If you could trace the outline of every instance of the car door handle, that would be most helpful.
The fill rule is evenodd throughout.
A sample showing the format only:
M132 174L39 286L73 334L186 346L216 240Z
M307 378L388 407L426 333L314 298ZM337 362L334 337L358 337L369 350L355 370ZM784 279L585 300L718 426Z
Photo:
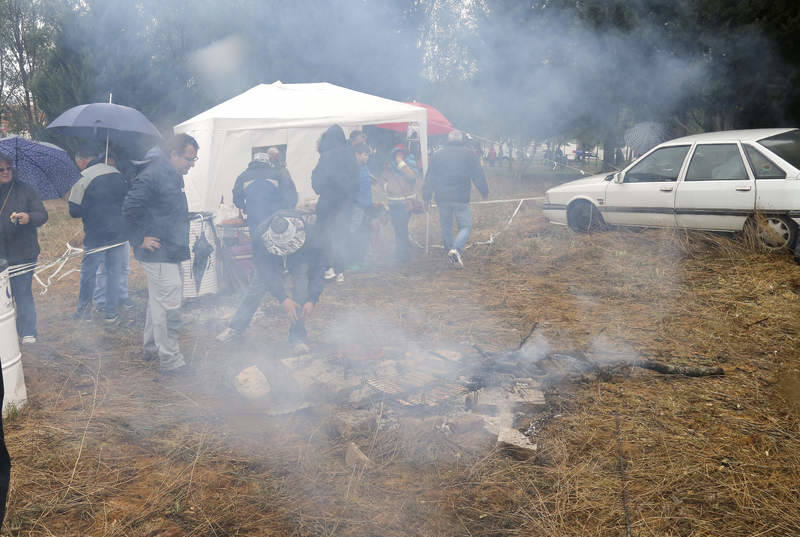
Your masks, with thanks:
M675 187L670 186L666 186L664 187L660 187L659 190L663 192L672 192L674 188Z
M747 185L749 186L742 186L736 187L736 191L742 191L744 192L749 191L751 190L751 186Z

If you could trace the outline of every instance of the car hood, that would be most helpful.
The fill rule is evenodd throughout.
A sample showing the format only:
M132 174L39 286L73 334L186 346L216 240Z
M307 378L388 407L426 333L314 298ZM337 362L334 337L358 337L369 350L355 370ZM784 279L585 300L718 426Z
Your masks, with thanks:
M587 187L595 185L603 185L607 183L606 178L611 174L607 173L595 175L585 178L574 180L552 188L547 191L547 193L552 193L565 192L585 189Z

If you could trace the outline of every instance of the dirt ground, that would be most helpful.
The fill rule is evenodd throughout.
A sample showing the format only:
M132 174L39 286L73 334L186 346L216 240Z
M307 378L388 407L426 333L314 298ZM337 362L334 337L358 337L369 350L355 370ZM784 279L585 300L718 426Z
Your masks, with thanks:
M232 388L232 378L243 368L256 364L269 374L278 360L292 353L285 341L287 326L275 301L268 300L243 340L223 345L213 339L238 304L236 295L187 302L181 346L197 372L188 378L163 378L140 351L146 292L135 261L131 289L136 306L119 327L70 320L78 290L74 273L36 297L41 342L23 351L29 404L5 419L6 439L14 464L4 536L491 536L495 535L602 536L630 534L638 536L800 536L800 269L787 254L754 252L734 238L672 231L611 231L582 236L548 224L534 203L524 203L510 227L488 244L468 249L463 270L452 269L436 247L427 258L418 248L409 266L391 267L388 245L378 249L372 268L328 285L308 327L313 352L379 353L387 349L446 348L469 353L475 343L492 352L515 348L536 322L536 344L552 352L583 353L594 366L553 375L546 387L547 407L519 427L536 422L536 457L521 461L497 449L488 435L462 444L442 430L440 417L399 415L388 404L360 410L282 385L268 402L248 402ZM491 179L493 199L538 195L561 178L545 175L498 174ZM80 226L68 218L61 202L50 202L51 220L42 230L43 258L58 255ZM516 204L476 206L472 240L483 241L504 228ZM635 366L643 358L675 365L722 366L725 376L695 378L659 374ZM352 441L373 461L372 467L348 467L343 454ZM337 424L346 413L373 412L369 425L345 430ZM274 410L303 400L313 403L307 409L275 416ZM418 215L412 225L412 237L423 244L426 219ZM432 243L439 243L437 216L432 214Z

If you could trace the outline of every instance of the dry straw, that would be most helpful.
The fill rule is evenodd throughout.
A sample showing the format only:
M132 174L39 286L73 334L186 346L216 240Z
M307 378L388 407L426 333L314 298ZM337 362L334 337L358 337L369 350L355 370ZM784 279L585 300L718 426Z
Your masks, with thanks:
M24 355L31 405L6 421L6 434L14 465L5 534L30 536L325 535L609 536L626 534L619 467L618 439L625 472L633 536L800 535L800 435L797 400L800 271L786 254L759 253L726 236L665 231L612 231L583 236L547 224L538 208L525 204L511 229L492 245L469 250L464 271L452 270L437 253L398 270L384 266L328 286L310 327L312 340L321 340L343 310L381 311L382 321L424 346L479 344L489 350L513 349L535 321L538 334L556 351L582 351L595 361L605 356L658 359L672 364L723 366L724 377L685 378L616 365L601 375L570 371L547 388L548 405L536 434L540 449L534 459L520 462L495 451L488 436L483 447L460 445L438 427L442 420L405 417L386 409L372 425L343 435L331 432L330 421L348 405L319 405L309 411L271 418L260 408L237 398L227 379L257 359L265 364L284 351L285 323L271 302L245 342L221 347L212 338L237 301L230 297L187 314L182 345L199 370L193 379L163 380L139 352L144 297L140 280L134 279L134 298L140 307L117 329L108 331L100 324L69 321L78 286L62 282L38 302L42 344ZM45 252L56 253L77 228L57 211L41 234ZM509 217L504 207L486 206L475 209L475 238L480 240ZM369 469L346 467L343 448L352 440L375 464ZM502 185L494 181L497 194L541 194L540 183ZM365 330L361 348L379 350L382 337ZM423 221L412 223L412 233L424 232Z

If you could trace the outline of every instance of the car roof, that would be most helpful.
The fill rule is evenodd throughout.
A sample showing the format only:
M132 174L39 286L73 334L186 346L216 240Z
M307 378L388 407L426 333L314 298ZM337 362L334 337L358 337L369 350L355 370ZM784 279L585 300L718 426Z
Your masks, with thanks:
M709 132L687 136L670 140L665 144L682 143L702 143L725 142L739 141L746 142L755 142L762 139L795 130L797 128L773 128L769 129L755 129L737 130Z

